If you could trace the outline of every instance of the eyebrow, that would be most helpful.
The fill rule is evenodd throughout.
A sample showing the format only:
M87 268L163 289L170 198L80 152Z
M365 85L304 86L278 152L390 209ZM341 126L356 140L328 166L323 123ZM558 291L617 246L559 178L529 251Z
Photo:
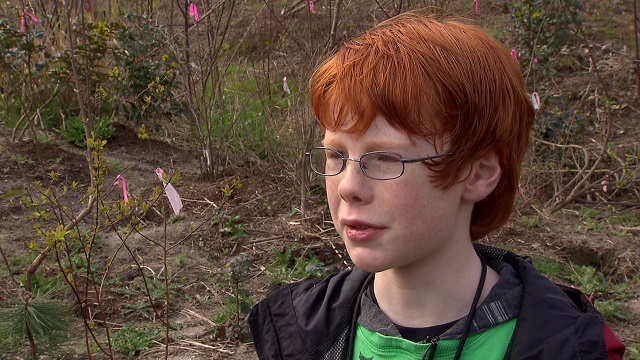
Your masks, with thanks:
M381 141L374 141L368 142L366 148L370 150L367 151L374 151L383 150L388 151L406 149L416 146L410 142L403 143L384 140ZM331 148L338 147L345 142L337 141L326 141L326 139L323 139L320 144L324 147Z

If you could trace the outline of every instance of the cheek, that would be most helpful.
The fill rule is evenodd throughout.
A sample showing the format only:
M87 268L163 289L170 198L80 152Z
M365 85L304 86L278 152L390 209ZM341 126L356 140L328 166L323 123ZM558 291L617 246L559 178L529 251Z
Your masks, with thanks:
M325 177L325 184L326 190L327 200L332 216L333 216L335 211L337 210L340 199L338 191L338 186L339 182L337 181L336 177Z
M444 194L436 189L429 188L424 184L408 184L408 185L391 190L387 192L387 204L392 204L393 208L392 213L396 216L396 220L409 228L421 229L423 226L428 227L441 223L447 219L447 215L450 211L452 199L448 199Z

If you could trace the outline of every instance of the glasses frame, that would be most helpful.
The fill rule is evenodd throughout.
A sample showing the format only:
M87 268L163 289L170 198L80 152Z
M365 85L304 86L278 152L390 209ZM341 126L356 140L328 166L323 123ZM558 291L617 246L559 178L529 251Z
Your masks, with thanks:
M453 152L417 158L411 159L405 159L400 154L390 151L373 151L365 153L357 159L355 159L343 156L340 152L334 149L326 147L313 147L313 148L305 152L305 154L308 158L311 170L315 173L323 177L332 176L336 176L342 173L346 168L348 160L349 161L357 162L363 174L367 177L374 180L391 180L396 179L403 175L405 170L405 164L429 161L440 158L453 155ZM364 166L365 162L362 161L362 158L372 154L391 154L396 156L399 158L402 165L402 170L400 174L394 177L386 178L379 178L373 177L366 173ZM328 150L340 155L342 162L342 167L336 174L326 174L319 172L310 165L312 164L311 157L313 150L322 150L324 151Z

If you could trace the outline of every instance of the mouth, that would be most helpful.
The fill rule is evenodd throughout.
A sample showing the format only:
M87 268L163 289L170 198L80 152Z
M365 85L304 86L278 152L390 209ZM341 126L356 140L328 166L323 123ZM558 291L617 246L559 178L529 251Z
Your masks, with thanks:
M370 228L377 229L381 229L382 227L372 224L361 221L355 220L343 220L342 223L346 227L358 230L368 229Z
M354 242L362 242L369 241L375 239L378 234L383 230L383 227L368 223L360 221L350 220L343 220L342 223L345 227L344 235L348 239Z

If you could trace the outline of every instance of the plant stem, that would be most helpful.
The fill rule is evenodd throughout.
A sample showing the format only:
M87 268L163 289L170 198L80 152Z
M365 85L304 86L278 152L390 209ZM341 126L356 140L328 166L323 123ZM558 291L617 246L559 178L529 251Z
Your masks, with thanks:
M24 301L24 312L25 316L24 318L25 324L25 328L27 333L27 337L29 341L32 353L33 360L38 360L38 349L32 332L29 326L28 318L30 313L29 309L30 299L30 295L26 292L23 297Z
M168 212L164 211L164 222L163 220L164 228L163 257L164 266L165 272L165 309L164 307L165 315L165 359L168 360L169 356L169 333L170 329L169 316L169 306L170 302L169 283L169 271L167 258L168 258L167 228L167 213Z
M640 99L640 50L639 46L638 25L638 19L637 0L634 0L634 28L636 55L636 63L637 89L637 95Z

